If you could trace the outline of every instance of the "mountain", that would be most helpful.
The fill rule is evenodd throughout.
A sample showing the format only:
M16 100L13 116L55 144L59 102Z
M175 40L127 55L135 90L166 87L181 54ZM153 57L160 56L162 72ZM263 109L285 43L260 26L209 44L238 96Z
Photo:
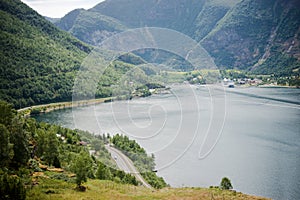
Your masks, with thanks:
M86 11L92 13L99 13L116 20L120 23L129 28L135 28L147 26L150 27L160 27L173 29L187 34L191 34L192 28L194 22L205 5L206 0L189 0L191 1L183 0L137 0L107 0ZM78 10L74 10L62 18L56 25L64 30L68 31L72 28L75 32L77 21L81 21L85 20L88 21L88 19L82 19L90 16L87 15L83 16L78 14ZM95 28L102 28L97 26L97 22L94 22L94 28L86 27L88 31L93 32ZM67 29L65 25L67 21ZM86 42L90 41L84 40Z
M189 32L193 22L201 10L203 6L205 1L201 0L190 0L188 1L176 0L122 0L108 0L97 5L89 11L102 13L103 14L117 19L122 22L127 26L131 28L142 27L146 26L151 27L161 27L173 29L185 33Z
M66 100L71 98L72 85L76 70L78 70L84 57L91 51L91 47L85 44L71 35L60 30L36 12L18 0L1 0L0 7L0 89L0 99L13 103L15 107L23 107L35 104L45 103Z
M21 108L38 104L42 104L63 101L72 101L72 92L75 78L84 60L94 48L84 43L68 33L59 29L50 22L33 10L19 0L1 0L0 9L0 99L13 104L15 108ZM111 85L115 84L126 72L132 70L140 75L141 77L146 78L145 72L133 70L136 65L146 63L141 58L132 54L127 54L120 57L105 70L99 80L97 91L94 91L96 97L106 97L111 96L112 92ZM103 19L110 23L109 18L104 16ZM83 15L87 14L91 17L91 13L84 12ZM108 25L104 27L108 30ZM86 22L81 23L86 24Z
M278 73L282 75L286 75L291 74L293 69L299 69L299 48L300 6L299 1L269 0L262 1L256 0L244 0L238 4L226 14L226 16L219 21L217 26L200 42L210 53L215 59L217 65L231 68L248 69L262 73Z
M87 11L83 9L77 9L70 12L65 17L60 20L56 22L56 25L63 30L67 31L79 39L87 43L96 45L100 43L105 39L111 36L116 33L123 31L128 28L116 19L100 14L99 12Z
M230 0L226 1L222 0L107 0L88 10L73 11L56 23L59 27L70 32L76 37L89 44L96 45L111 35L130 28L145 27L160 27L173 29L188 35L200 43L214 59L218 67L222 69L233 68L247 70L257 73L270 74L274 73L280 75L299 75L300 61L299 36L300 18L299 1L295 0L268 0L264 1L256 0ZM105 16L111 21L110 26L104 26L98 24L107 21Z

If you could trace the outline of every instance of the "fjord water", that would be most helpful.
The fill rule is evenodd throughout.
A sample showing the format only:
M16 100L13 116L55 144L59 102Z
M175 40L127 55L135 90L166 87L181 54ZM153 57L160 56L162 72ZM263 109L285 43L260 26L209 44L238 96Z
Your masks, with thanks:
M192 186L208 187L212 185L218 185L224 175L231 179L234 189L249 194L258 195L278 199L300 199L300 90L288 88L230 88L181 85L172 85L171 93L155 95L145 98L134 99L130 101L121 101L71 109L61 110L37 116L38 120L62 125L66 127L88 130L96 134L108 133L113 134L120 133L125 134L134 139L150 153L155 154L158 173L173 187Z

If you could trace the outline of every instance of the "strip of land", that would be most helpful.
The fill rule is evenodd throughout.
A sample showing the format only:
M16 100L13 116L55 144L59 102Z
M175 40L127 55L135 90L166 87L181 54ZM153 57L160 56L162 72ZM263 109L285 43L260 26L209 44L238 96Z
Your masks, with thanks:
M108 101L112 99L111 97L108 97L104 98L100 98L87 100L77 101L62 102L45 104L32 106L19 109L17 111L25 115L35 114L51 112L51 111L69 108L84 106L92 105L102 103Z

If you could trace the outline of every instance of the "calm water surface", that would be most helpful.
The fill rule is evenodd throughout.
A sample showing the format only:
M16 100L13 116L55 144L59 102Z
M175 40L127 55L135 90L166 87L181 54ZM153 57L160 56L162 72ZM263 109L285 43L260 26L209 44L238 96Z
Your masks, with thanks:
M150 153L155 154L158 173L173 187L190 186L197 186L206 187L219 184L222 177L226 176L231 179L234 189L245 193L264 196L276 199L300 199L300 90L284 88L236 88L232 89L197 86L178 85L172 87L171 94L154 95L150 97L119 102L108 103L85 107L57 111L35 117L40 121L44 121L62 125L66 127L88 130L97 134L108 133L113 134L120 133L125 134L136 140Z

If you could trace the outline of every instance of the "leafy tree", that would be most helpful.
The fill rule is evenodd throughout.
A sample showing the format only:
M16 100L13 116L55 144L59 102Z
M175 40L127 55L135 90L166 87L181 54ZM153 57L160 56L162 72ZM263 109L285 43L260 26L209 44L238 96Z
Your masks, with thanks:
M103 163L99 163L98 166L98 168L96 174L96 178L100 179L101 180L112 180L112 175L108 167L106 167Z
M123 183L129 184L138 185L138 183L136 179L133 175L129 174L125 174L125 175L122 180Z
M7 166L10 162L14 155L13 149L13 145L10 143L9 136L9 132L7 128L2 124L0 124L0 139L1 143L0 148L0 167Z
M101 148L101 144L99 140L93 140L92 143L93 148L94 146L95 151L99 151Z
M10 132L11 134L10 141L13 145L14 156L13 157L13 163L12 161L13 167L14 167L18 168L19 167L26 164L30 157L29 150L29 141L28 136L23 126L24 126L24 119L18 116L17 116L13 118Z
M0 124L2 124L6 126L9 126L11 123L11 121L14 115L14 110L12 109L12 105L7 103L8 102L0 101Z
M223 178L222 179L220 185L220 189L227 190L232 189L233 188L231 182L229 178L225 177Z
M37 130L37 149L36 153L38 157L42 157L44 153L46 144L46 134L44 129L40 128L38 129Z
M92 166L92 162L91 158L87 152L83 151L82 150L75 160L71 168L72 168L72 170L76 175L76 183L78 187L80 187L82 183L87 181L87 179L89 172L90 171Z
M55 167L59 167L59 162L57 161L59 153L58 150L59 146L59 142L55 132L54 128L51 128L46 135L45 147L44 147L45 149L43 154L45 159L48 163L50 165L54 165L54 164L58 165Z

